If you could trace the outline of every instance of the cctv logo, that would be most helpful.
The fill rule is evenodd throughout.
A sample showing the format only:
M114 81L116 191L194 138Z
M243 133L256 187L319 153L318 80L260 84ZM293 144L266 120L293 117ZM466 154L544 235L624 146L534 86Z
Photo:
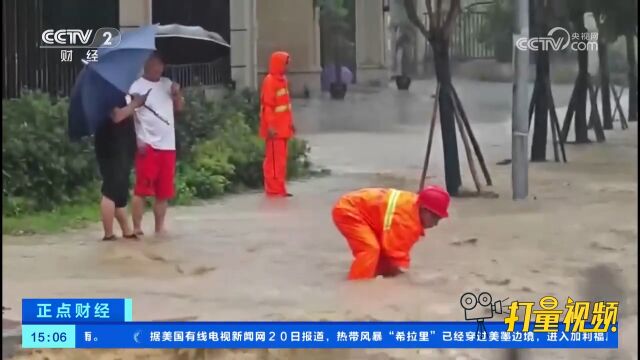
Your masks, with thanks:
M478 337L482 336L486 337L486 328L483 320L485 320L493 318L494 314L502 314L503 310L502 303L508 299L500 300L492 303L492 296L487 292L482 292L477 296L474 294L469 292L462 295L460 299L460 303L465 312L465 320L476 320L477 324L476 335Z
M60 45L73 46L79 43L79 41L82 45L86 45L89 43L90 37L93 31L91 30L84 31L75 29L61 30L55 31L51 29L47 29L42 34L42 40L44 44L51 45L57 44Z
M118 45L120 41L120 31L114 28L101 28L96 31L92 39L93 30L65 29L56 30L48 29L42 32L41 37L41 48L86 48L109 47L114 47Z

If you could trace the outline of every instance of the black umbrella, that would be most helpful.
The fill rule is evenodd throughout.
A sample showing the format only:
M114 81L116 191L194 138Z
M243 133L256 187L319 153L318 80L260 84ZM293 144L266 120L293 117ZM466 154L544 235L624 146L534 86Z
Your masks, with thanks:
M230 55L230 46L226 40L216 32L208 31L199 26L188 26L177 24L170 24L168 25L157 25L156 42L156 48L162 55L165 62L170 65L178 65L202 63L208 63Z

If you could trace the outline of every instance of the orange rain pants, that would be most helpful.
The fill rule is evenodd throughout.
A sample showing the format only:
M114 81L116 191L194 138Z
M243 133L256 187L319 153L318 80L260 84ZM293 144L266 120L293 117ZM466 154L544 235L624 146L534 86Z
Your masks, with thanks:
M267 139L265 143L265 155L263 163L264 185L266 194L273 196L283 196L287 194L286 185L287 157L288 157L287 146L287 140L275 138L276 139Z
M388 275L400 268L408 268L410 261L409 253L413 245L424 233L420 218L416 193L391 189L371 188L356 191L342 196L334 207L332 214L334 222L338 229L346 239L354 257L348 277L349 280L366 279L373 278L378 275Z
M265 156L263 164L263 169L265 193L270 196L286 196L287 145L288 141L294 134L294 130L288 84L285 74L289 59L289 55L285 52L276 52L272 54L269 66L269 72L265 77L262 86L260 99L261 103L260 124L259 134L265 141Z

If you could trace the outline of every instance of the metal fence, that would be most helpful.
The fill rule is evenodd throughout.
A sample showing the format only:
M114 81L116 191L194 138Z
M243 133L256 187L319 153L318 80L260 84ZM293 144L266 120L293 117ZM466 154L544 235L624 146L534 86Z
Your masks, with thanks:
M481 58L494 58L494 52L493 48L484 44L480 43L478 35L488 18L485 13L467 11L462 13L459 17L451 39L451 58L462 60Z
M228 57L209 63L182 65L178 65L166 66L165 75L174 81L178 83L183 87L200 86L207 86L225 84L231 83L231 70L229 57Z
M72 62L62 62L60 49L39 49L42 31L46 28L59 28L69 26L73 28L93 28L107 26L118 27L118 1L114 0L116 5L108 7L107 23L93 24L66 24L67 19L56 19L56 1L46 0L3 0L2 16L3 38L3 98L18 98L23 90L40 90L55 96L69 96L77 75L83 67L80 59L85 57L86 52L81 49L74 50ZM199 85L209 86L229 83L231 78L230 59L226 57L215 62L203 64L194 64L178 66L168 66L165 74L184 87ZM76 3L67 1L66 6L73 7ZM115 24L108 24L111 20Z
M450 56L452 60L467 60L474 59L491 58L495 57L494 49L490 46L484 44L479 41L478 35L482 28L488 20L485 12L464 11L459 15L450 40ZM428 59L433 59L432 49L429 46L426 50L426 55ZM428 28L428 22L425 14L425 23Z
M3 0L2 22L3 30L3 98L17 97L23 89L40 89L55 95L68 93L72 85L80 64L66 63L61 63L59 51L39 49L40 36L43 28L44 0Z

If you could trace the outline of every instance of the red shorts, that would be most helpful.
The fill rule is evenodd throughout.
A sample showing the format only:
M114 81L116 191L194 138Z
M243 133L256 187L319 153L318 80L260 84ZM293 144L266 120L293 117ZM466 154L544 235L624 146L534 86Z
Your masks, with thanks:
M175 188L174 184L176 163L176 154L175 150L159 150L155 149L150 146L145 146L144 148L137 151L135 161L135 168L136 178L134 190L135 195L144 197L153 196L159 200L167 200L173 198L175 194Z

